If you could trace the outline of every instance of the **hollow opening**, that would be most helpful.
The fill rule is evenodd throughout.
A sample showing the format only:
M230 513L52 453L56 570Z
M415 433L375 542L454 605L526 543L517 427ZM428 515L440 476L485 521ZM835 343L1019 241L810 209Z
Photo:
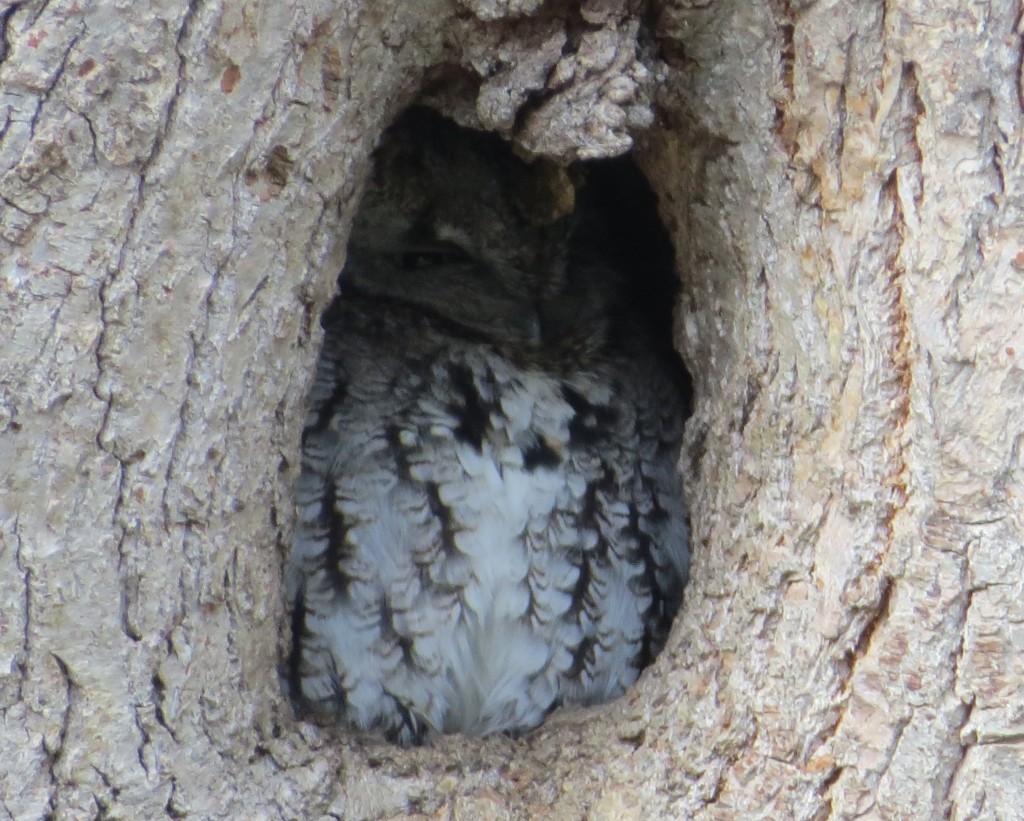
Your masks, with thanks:
M291 694L304 712L334 718L401 743L418 743L446 733L517 735L535 728L557 707L606 702L621 695L660 651L681 601L689 561L688 528L676 463L691 398L690 379L672 344L672 315L677 289L671 241L657 217L655 194L629 157L564 167L522 160L497 136L464 129L426 109L412 108L384 134L352 230L338 294L322 318L325 334L303 436L303 469L296 487L298 522L287 575L294 608L289 674Z

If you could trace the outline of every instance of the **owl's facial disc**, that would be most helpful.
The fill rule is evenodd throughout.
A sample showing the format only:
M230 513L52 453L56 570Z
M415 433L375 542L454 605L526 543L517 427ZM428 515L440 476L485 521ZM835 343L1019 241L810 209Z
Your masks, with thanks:
M368 254L352 247L340 280L344 289L368 296L391 299L422 308L471 331L509 344L536 347L542 342L540 311L530 297L511 293L499 287L493 274L451 242L414 242L387 252L375 251Z

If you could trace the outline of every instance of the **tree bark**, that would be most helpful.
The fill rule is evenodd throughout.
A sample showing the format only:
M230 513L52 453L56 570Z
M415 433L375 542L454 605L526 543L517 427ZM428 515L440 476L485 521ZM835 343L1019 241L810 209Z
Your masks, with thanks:
M642 9L630 0L426 0L298 0L294 3L77 0L24 0L0 9L0 597L0 807L9 818L229 818L1017 818L1024 798L1024 498L1021 407L1024 400L1024 152L1020 9L1016 3L683 0ZM626 697L602 708L559 714L525 740L447 738L427 749L405 750L295 720L277 677L288 634L281 585L304 400L320 335L317 320L333 289L370 150L391 119L413 99L425 99L465 123L501 132L527 153L568 161L634 151L659 196L683 283L675 337L695 379L695 407L680 463L695 536L693 576L668 649Z

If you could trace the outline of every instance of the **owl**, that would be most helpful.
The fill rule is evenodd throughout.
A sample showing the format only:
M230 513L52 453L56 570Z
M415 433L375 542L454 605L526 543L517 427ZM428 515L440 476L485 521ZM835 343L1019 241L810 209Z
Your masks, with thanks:
M622 694L662 647L688 573L688 533L676 460L680 449L683 397L678 364L640 306L644 272L630 270L629 259L602 251L602 238L615 233L586 201L587 181L569 170L517 158L500 138L463 129L431 112L412 109L384 135L352 230L338 296L322 319L325 333L302 438L302 467L295 489L297 521L287 573L293 605L289 689L298 706L403 744L419 744L441 733L520 734L537 726L557 706L599 703Z

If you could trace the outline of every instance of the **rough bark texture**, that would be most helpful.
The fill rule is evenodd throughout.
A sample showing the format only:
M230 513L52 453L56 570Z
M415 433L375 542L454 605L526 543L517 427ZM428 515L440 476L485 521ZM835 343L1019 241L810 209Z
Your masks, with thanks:
M1015 818L1024 800L1024 499L1022 461L1024 381L1024 214L1020 10L1016 3L681 0L642 11L629 2L536 0L310 0L267 2L28 0L0 6L0 599L0 807L6 817L371 818ZM285 635L280 580L304 396L320 334L315 320L331 294L370 149L393 115L415 97L514 139L526 152L566 159L616 154L632 146L660 196L683 282L676 338L696 380L696 404L682 461L695 536L694 576L669 649L629 696L602 709L560 715L525 740L448 738L430 749L402 750L295 722L276 677Z

